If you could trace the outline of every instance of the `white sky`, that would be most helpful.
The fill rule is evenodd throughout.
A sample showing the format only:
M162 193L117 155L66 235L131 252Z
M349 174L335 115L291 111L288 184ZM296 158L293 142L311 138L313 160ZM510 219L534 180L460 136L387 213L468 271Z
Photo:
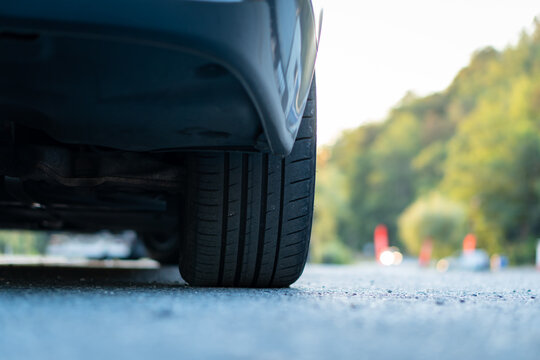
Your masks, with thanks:
M510 43L515 43L522 29L530 29L535 16L540 14L540 0L324 0L313 0L324 7L323 29L316 70L317 74L318 108L318 144L330 143L343 129L355 127L365 122L384 119L389 110L410 90L421 96L446 88L460 69L467 64L472 53L479 48L490 45L500 50Z

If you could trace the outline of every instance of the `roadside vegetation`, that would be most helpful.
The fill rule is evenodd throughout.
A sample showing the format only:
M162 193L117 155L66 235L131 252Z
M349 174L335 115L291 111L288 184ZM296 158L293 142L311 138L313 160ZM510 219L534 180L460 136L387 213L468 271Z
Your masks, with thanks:
M44 232L28 231L14 231L4 230L0 232L0 254L28 254L35 255L44 253L48 239L48 234Z
M434 239L434 255L445 256L459 250L462 238L470 232L477 236L479 246L491 253L506 253L513 263L533 263L536 240L540 232L540 21L532 33L523 33L518 43L501 51L490 48L481 49L473 55L469 65L460 71L447 89L426 97L418 97L410 93L391 111L385 121L367 124L346 132L333 145L319 150L315 222L312 243L312 260L342 262L350 260L350 252L360 252L365 244L373 240L373 231L379 223L388 226L391 242L414 255L418 254L422 242L427 238Z

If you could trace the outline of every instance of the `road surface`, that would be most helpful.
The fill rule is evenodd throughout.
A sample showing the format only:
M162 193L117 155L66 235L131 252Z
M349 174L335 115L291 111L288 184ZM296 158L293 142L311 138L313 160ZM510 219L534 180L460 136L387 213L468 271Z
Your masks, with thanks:
M288 289L208 289L187 287L179 278L175 268L154 269L148 268L95 269L48 266L0 266L0 359L215 359L536 359L540 359L540 273L532 269L515 269L497 273L439 273L414 267L384 268L368 264L348 267L308 266L301 280Z

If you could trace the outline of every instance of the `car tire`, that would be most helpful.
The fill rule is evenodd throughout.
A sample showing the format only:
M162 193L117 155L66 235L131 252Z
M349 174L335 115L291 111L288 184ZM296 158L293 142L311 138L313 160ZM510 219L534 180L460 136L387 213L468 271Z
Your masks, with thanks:
M145 233L140 235L148 256L152 259L157 261L163 265L177 265L180 251L180 239L178 234L146 233Z
M313 81L304 114L292 152L286 157L262 153L219 152L193 153L188 158L188 177L186 193L186 226L180 254L180 271L183 279L193 286L246 287L286 287L296 281L302 273L307 259L313 214L316 158L316 100L315 81Z

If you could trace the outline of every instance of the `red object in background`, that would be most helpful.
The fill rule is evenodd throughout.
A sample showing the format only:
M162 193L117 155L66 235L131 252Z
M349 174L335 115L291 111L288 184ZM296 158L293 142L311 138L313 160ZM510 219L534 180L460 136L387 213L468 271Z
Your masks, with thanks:
M477 242L476 237L474 234L467 234L464 239L463 242L463 253L467 254L472 252L475 251Z
M375 228L374 237L374 244L376 261L380 263L380 257L381 253L387 249L388 249L389 244L387 227L384 225L380 224Z
M419 265L423 267L427 267L430 264L433 247L433 243L432 239L429 238L423 241L421 248L419 258Z

